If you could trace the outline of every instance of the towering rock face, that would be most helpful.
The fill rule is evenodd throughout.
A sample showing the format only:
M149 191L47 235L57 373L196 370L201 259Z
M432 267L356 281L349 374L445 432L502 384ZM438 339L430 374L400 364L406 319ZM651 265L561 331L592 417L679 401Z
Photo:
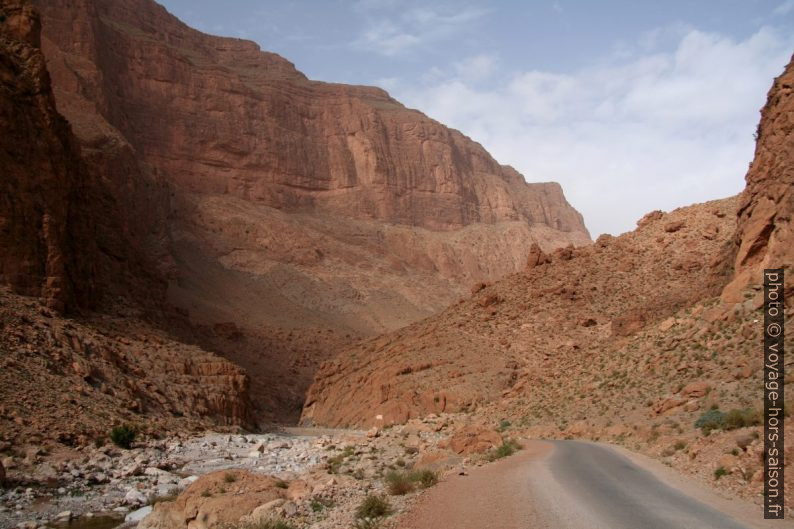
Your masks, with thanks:
M163 242L168 195L162 186L142 173L129 148L118 144L102 146L80 145L67 122L58 112L49 74L40 47L40 15L26 2L4 0L1 5L4 19L0 24L2 85L0 121L4 131L0 160L3 170L0 176L0 284L12 285L18 293L43 297L51 307L61 311L115 304L114 296L119 294L155 308L166 292L163 273L148 260L167 251Z
M0 5L4 19L0 24L0 124L4 136L0 154L0 283L10 284L21 293L43 297L50 306L60 310L74 306L78 293L85 293L86 279L74 260L72 240L79 235L72 201L82 185L82 168L68 125L56 110L44 59L38 47L40 42L40 21L37 13L30 7L17 2L4 2Z
M758 340L762 329L758 319L764 268L791 268L794 261L794 96L794 66L792 62L772 86L759 126L755 158L747 174L747 189L737 197L681 208L668 214L656 210L639 220L637 229L616 238L604 235L587 248L558 250L549 256L536 246L530 250L525 274L515 274L473 293L473 297L415 325L354 346L320 368L308 394L302 417L306 423L367 426L403 422L413 417L446 411L478 411L545 425L575 437L597 423L608 428L615 418L635 427L649 416L674 415L693 421L687 414L703 411L698 400L714 388L720 404L760 402ZM792 281L788 281L786 320L792 319Z
M280 56L262 51L252 42L206 35L189 28L151 0L44 0L35 2L42 14L42 42L59 110L69 119L88 163L117 193L125 231L156 278L168 277L167 301L190 321L190 337L235 361L252 376L252 392L263 416L281 420L296 419L317 364L357 338L401 327L442 309L459 298L474 283L493 280L522 268L531 244L537 243L545 250L591 242L580 216L566 201L557 183L528 184L513 168L499 165L479 144L413 110L407 109L380 89L310 81Z
M763 283L763 268L786 268L790 271L794 258L794 225L791 218L794 213L794 116L794 60L775 81L769 92L767 102L763 109L757 135L755 158L746 176L747 185L741 197L736 236L735 278L726 289L722 297L728 301L741 301L744 289L751 285L757 286ZM787 282L787 304L793 304L794 280Z
M261 51L253 42L204 35L187 27L149 0L115 0L108 2L56 0L38 3L45 17L45 46L56 81L56 90L70 119L79 121L76 106L91 106L126 137L141 158L160 169L183 189L203 194L228 194L282 210L319 212L323 211L359 219L374 219L435 229L452 229L475 223L520 220L574 234L576 243L586 234L581 218L565 201L558 185L527 185L517 172L494 161L480 145L415 111L409 110L379 89L310 81L282 57Z
M217 425L253 425L247 376L239 367L200 348L177 343L137 319L140 307L156 310L165 291L159 272L150 268L147 255L158 253L145 245L147 238L140 230L140 219L151 212L150 220L165 219L161 188L147 180L127 150L80 148L66 120L57 111L43 55L40 50L40 18L26 2L0 0L0 190L0 428L6 440L28 444L32 439L53 438L65 443L85 443L106 434L113 424L143 419L168 429ZM63 318L57 311L108 308L112 305L117 316L87 317L78 322ZM47 307L20 295L40 297ZM161 227L148 230L157 236Z

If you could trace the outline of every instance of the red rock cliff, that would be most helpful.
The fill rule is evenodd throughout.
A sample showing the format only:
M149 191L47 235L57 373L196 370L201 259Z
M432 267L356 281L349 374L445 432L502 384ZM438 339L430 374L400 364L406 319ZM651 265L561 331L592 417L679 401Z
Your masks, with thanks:
M45 48L64 110L71 121L80 123L82 114L97 112L124 135L142 159L161 170L183 189L203 193L226 193L285 210L323 211L360 219L375 219L436 229L458 228L472 223L517 220L546 225L571 235L579 243L588 238L580 215L567 204L557 184L525 184L523 177L511 168L499 165L479 144L413 110L409 110L378 88L312 82L281 57L262 51L253 42L205 35L186 26L150 0L75 1L51 0L38 3L44 17Z
M746 176L747 185L741 197L736 236L735 278L724 291L723 298L733 302L742 301L743 288L752 285L762 285L764 268L787 268L790 272L794 257L794 226L791 221L794 210L794 106L794 60L775 81L769 92L766 104L762 110L761 120L757 130L757 141L755 157ZM794 292L794 282L789 277L786 299L790 305Z
M74 200L82 185L83 170L68 124L57 112L44 59L40 51L40 22L37 12L20 2L3 1L0 5L3 20L0 25L0 125L4 133L0 153L0 283L10 284L20 293L44 297L51 307L61 310L75 305L78 293L85 293L87 276L75 260L72 241L78 235Z

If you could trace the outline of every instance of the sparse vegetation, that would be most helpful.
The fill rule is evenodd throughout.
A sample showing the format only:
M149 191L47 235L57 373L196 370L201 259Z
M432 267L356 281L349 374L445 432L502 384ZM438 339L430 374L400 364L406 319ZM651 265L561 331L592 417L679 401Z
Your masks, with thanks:
M733 409L725 413L717 409L711 409L703 413L695 422L695 427L701 429L704 435L709 435L712 430L732 430L744 427L756 426L761 423L760 411L746 408L744 409Z
M115 427L110 431L110 438L113 443L122 448L129 449L135 440L137 435L137 431L134 427L126 425Z
M426 488L433 486L438 482L438 477L436 473L427 469L405 472L397 472L393 471L388 473L385 478L387 489L391 495L403 495L415 491L417 487Z
M319 497L313 497L310 502L310 507L312 511L316 513L321 512L326 509L329 509L335 506L335 502L330 499Z
M494 461L509 456L513 454L522 448L520 444L514 440L510 439L503 442L503 444L485 453L485 459L489 461Z
M236 481L236 477L233 473L229 472L228 472L224 474L224 481L227 483L233 483Z
M733 409L725 414L725 429L729 430L745 427L761 425L761 413L757 410L752 410L748 408L743 409Z
M279 479L275 482L274 486L281 489L285 489L289 488L289 483L283 480Z
M256 522L236 526L235 529L296 529L295 526L282 519L269 519Z
M412 480L420 484L423 488L427 488L433 486L438 483L438 474L428 469L421 470L412 472Z
M392 495L404 495L414 491L415 487L413 482L408 474L404 472L396 472L392 471L386 475L385 480L388 492Z
M373 519L383 517L391 514L392 510L391 505L385 497L379 495L369 494L356 509L355 513L356 519Z
M714 472L715 480L718 480L722 477L728 474L728 472L723 466L719 466Z
M709 435L712 430L719 429L723 429L725 425L725 414L717 409L710 409L702 414L695 422L694 426L702 431L704 435Z
M332 457L327 460L327 469L329 473L334 474L338 473L342 465L346 459L352 457L354 454L354 447L348 446L340 453Z
M495 429L499 432L503 432L508 429L511 425L511 422L505 419L501 420L497 428Z

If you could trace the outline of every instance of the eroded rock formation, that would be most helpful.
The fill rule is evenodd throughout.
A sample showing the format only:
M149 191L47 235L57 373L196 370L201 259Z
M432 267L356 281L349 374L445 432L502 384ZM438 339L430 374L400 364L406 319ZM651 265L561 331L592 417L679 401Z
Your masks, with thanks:
M787 268L790 272L794 257L794 226L791 221L794 210L794 123L791 116L794 111L794 62L791 62L770 89L757 131L757 141L755 157L746 176L747 185L741 197L736 236L735 278L723 293L724 299L734 302L741 301L744 288L763 284L763 269L768 268ZM794 292L794 282L787 281L787 301L790 306Z

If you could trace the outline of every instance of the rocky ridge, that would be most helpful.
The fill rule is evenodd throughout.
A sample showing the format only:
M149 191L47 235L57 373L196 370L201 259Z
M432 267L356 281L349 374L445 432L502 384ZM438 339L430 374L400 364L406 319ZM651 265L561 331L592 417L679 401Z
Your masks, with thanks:
M741 196L735 240L735 277L723 294L723 299L729 302L739 302L742 291L749 286L763 284L763 268L785 268L790 270L794 259L794 230L791 217L794 206L794 129L790 117L794 109L794 98L791 93L794 82L794 68L790 63L783 74L776 79L768 94L767 102L761 113L761 119L756 134L757 140L755 156L746 176L747 185ZM786 299L792 304L794 285L789 280L786 287Z
M736 199L728 199L646 216L636 231L617 237L601 236L592 247L560 249L548 257L537 248L526 271L491 285L482 284L474 288L474 294L436 316L395 332L360 344L321 367L307 398L302 420L324 425L384 426L428 413L470 411L485 403L542 387L584 356L620 344L648 325L663 319L701 299L718 295L725 281L726 262L717 258L731 241Z

